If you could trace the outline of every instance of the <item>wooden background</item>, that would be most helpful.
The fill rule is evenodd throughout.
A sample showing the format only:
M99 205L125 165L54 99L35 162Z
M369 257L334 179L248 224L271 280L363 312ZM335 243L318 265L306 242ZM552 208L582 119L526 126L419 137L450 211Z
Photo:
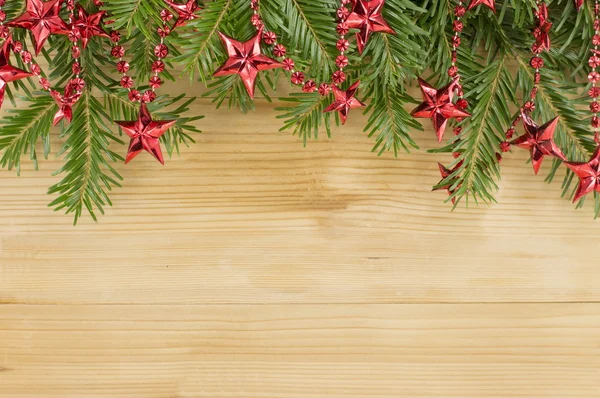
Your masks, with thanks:
M20 177L4 169L0 174L0 398L59 398L120 397L159 398L226 397L261 398L378 397L600 397L600 263L597 258L600 221L593 222L591 209L577 210L560 196L560 183L548 185L525 164L527 153L518 149L505 157L498 205L451 211L444 192L429 192L439 178L436 162L450 159L419 151L396 158L369 153L372 143L361 130L366 120L355 110L346 127L334 130L334 139L311 142L305 150L297 138L282 132L272 105L258 100L257 111L246 116L235 111L215 110L207 99L195 104L194 111L205 115L196 144L162 166L146 154L119 168L126 185L113 193L114 206L96 225L86 218L75 228L71 218L47 209L46 188L58 179L50 175L61 163L55 158L42 162L40 172L25 170ZM414 135L423 150L437 146L431 129Z

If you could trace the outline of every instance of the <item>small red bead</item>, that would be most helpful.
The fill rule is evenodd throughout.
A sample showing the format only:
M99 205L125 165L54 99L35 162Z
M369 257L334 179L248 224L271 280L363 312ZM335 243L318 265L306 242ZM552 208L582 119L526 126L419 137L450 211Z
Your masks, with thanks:
M146 103L152 102L156 99L156 95L152 90L148 90L143 93L141 100Z
M523 109L523 111L526 113L530 113L534 111L535 109L535 105L532 101L528 101L524 104Z
M81 35L79 31L77 29L73 28L73 29L69 31L67 36L69 40L70 41L74 43L78 41L80 39Z
M511 128L508 129L505 134L506 139L510 139L514 136L515 130L515 129L511 127Z
M139 91L137 90L132 90L128 92L128 97L131 101L136 102L140 101L141 97L141 95Z
M496 153L496 158L498 163L501 163L502 159L502 155L500 153Z
M588 63L591 66L589 67L595 68L599 66L600 66L600 57L597 56L597 55L593 55L589 58Z
M348 40L344 39L339 39L336 44L336 48L340 51L342 52L347 50L349 48L349 44Z
M157 76L152 76L149 80L149 86L154 89L156 89L160 87L163 83L163 81Z
M276 44L273 49L273 52L276 57L284 57L286 54L286 47L281 44Z
M121 37L120 32L116 31L111 31L110 36L110 40L115 43L119 41Z
M588 95L593 98L600 96L600 87L591 87L588 91Z
M119 73L127 73L130 67L127 61L119 61L116 66Z
M541 78L541 74L539 72L535 72L534 77L534 83L536 84L540 82Z
M157 33L159 36L159 37L163 38L167 37L170 33L171 32L171 28L169 26L163 25L165 26L159 27L157 29Z
M165 58L168 54L168 49L166 45L164 44L157 44L159 45L155 46L154 51L155 56L159 58Z
M259 28L263 26L263 23L259 15L255 14L253 14L251 18L251 22L255 27Z
M543 67L544 63L543 59L540 57L532 57L530 61L530 66L535 69L539 69Z
M39 76L41 73L41 67L39 65L32 63L31 67L30 68L31 73L32 73L37 76Z
M30 63L32 59L32 56L30 52L28 51L22 51L21 54L22 61L26 64Z
M453 159L454 158L456 159L460 157L461 153L459 152L452 152Z
M285 70L290 71L294 69L295 64L293 60L289 58L285 58L282 62L284 71Z
M12 43L12 47L14 52L16 53L20 53L22 50L23 46L21 42L20 41L16 41Z
M81 52L80 48L76 45L74 45L71 50L72 52L72 57L75 58L79 58L81 54Z
M303 83L304 81L305 76L304 73L300 72L293 72L291 76L291 82L294 84L298 85Z
M456 103L456 106L462 109L466 109L468 106L468 102L463 98L459 99L458 99Z
M597 116L593 116L591 119L591 121L592 127L596 128L600 127L600 118Z
M5 21L6 17L6 13L2 10L0 10L0 22L1 22Z
M464 16L466 11L465 7L458 5L460 6L456 6L454 10L455 16L460 17Z
M50 88L50 83L48 79L42 77L39 81L42 88L42 89L47 90L51 89Z
M463 21L454 21L453 26L454 31L458 32L462 32L464 26L462 22Z
M337 17L341 20L345 20L348 16L350 12L349 11L346 7L342 7L338 8L336 13Z
M331 89L330 85L326 83L322 83L321 85L320 83L318 90L319 94L323 96L328 95L331 90Z
M152 63L151 68L154 73L160 73L164 71L165 66L164 62L160 60L157 60Z
M592 44L596 46L600 45L600 35L596 34L592 36Z
M337 24L336 30L339 35L343 35L342 36L347 34L349 30L348 24L345 22L341 22Z
M81 65L77 62L76 62L72 64L72 70L73 74L77 75L77 74L81 73Z
M502 152L508 152L510 149L511 144L507 141L505 141L500 143L500 148Z
M307 81L306 81L302 89L303 91L308 93L313 92L316 90L316 84L313 80L309 80Z
M70 86L76 91L81 91L84 89L85 85L85 81L81 78L73 78L69 83Z
M454 36L452 39L452 43L455 48L459 47L461 43L461 38L458 36Z
M600 82L600 73L593 71L588 76L588 80L592 83L597 83L599 80Z
M129 88L133 87L133 79L129 76L123 76L120 81L120 85L125 88Z
M6 0L0 0L0 7L5 5L6 4Z
M346 79L346 76L344 72L340 71L335 71L332 75L332 80L335 84L339 84L343 83Z
M263 40L267 45L271 45L275 43L277 39L277 37L275 33L273 32L267 32L263 33Z
M453 77L458 73L458 67L456 66L452 66L448 68L448 76Z
M590 105L590 111L594 113L596 113L600 112L600 103L596 101L593 101Z
M4 25L0 25L0 38L7 38L9 35L10 34L8 26Z
M458 126L456 126L455 128L454 126L453 133L456 137L457 136L462 132L462 127Z
M123 46L117 45L118 46L114 46L111 50L111 55L116 58L120 58L123 57L124 53L124 49Z
M337 56L335 62L336 64L339 68L343 68L347 66L348 64L348 59L347 57L343 55L338 55L340 56Z
M168 22L169 21L173 18L173 14L169 11L165 9L162 9L160 12L160 17L164 22Z

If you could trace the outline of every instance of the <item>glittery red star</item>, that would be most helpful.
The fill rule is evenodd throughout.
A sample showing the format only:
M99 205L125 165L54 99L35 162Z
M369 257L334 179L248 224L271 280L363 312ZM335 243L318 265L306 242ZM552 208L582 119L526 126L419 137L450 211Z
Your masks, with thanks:
M8 22L7 26L24 28L31 31L34 38L36 55L38 54L43 46L48 37L52 34L68 34L68 27L59 15L61 0L51 0L47 2L40 0L27 0L26 5L26 11L21 15L12 21Z
M329 112L338 111L342 124L346 122L350 109L362 107L367 105L355 98L355 97L360 81L358 81L353 84L345 91L338 88L337 86L333 85L334 102L327 107L323 112Z
M548 17L548 11L547 7L545 3L541 3L537 11L538 25L534 28L533 33L536 40L536 45L540 51L543 50L549 51L551 46L550 37L549 33L552 27L552 23Z
M556 127L558 123L558 117L554 118L541 126L538 126L530 117L523 113L522 117L525 130L525 134L517 138L510 143L530 151L534 173L537 174L541 166L544 156L548 155L556 157L562 160L566 159L561 150L556 144L553 139Z
M125 163L128 163L144 149L151 154L163 165L164 161L160 146L159 138L171 127L177 122L175 121L153 121L145 103L141 103L138 119L134 121L115 121L131 139L127 154Z
M442 179L438 184L439 184L460 168L463 162L459 162L454 168L450 169L446 168L445 166L438 162L438 166ZM458 176L454 176L452 179L442 186L436 187L438 188L433 188L434 191L443 189L447 190L449 196L453 195L456 190L461 185L454 186L454 185L458 179ZM451 201L455 205L455 197L451 197Z
M575 202L592 191L600 192L600 145L595 151L591 158L587 163L579 162L565 162L564 164L579 177L579 184L573 202Z
M83 48L85 49L90 39L94 36L109 37L108 33L104 29L101 25L105 12L103 11L90 15L80 6L78 6L76 19L74 21L74 27L76 28L80 35Z
M73 115L72 110L72 106L78 101L81 96L80 92L73 91L72 85L69 84L65 89L64 96L55 90L51 90L50 94L59 106L59 110L55 114L53 121L53 125L56 125L64 118L71 123Z
M495 7L495 0L471 0L471 1L468 7L468 11L476 7L481 4L482 4L490 8L494 13L496 12Z
M579 11L582 7L584 3L584 0L574 0L574 5L576 10Z
M442 141L448 119L453 118L461 118L470 116L470 114L457 106L452 102L455 87L459 78L455 78L449 84L437 90L422 79L418 79L422 94L423 102L410 113L414 118L431 118L439 142Z
M361 30L356 34L358 51L362 54L364 48L367 43L371 33L376 32L395 34L395 32L387 23L384 19L381 13L385 0L355 0L353 3L353 8L346 21L349 28Z
M195 12L200 9L195 0L189 0L185 3L181 4L175 3L169 0L166 0L166 3L174 10L178 17L172 29L175 29L176 27L183 26L188 21L196 18Z
M5 91L7 83L22 79L33 75L32 73L13 67L9 62L12 43L12 39L9 35L5 40L0 50L0 108L2 105Z
M255 86L256 78L259 71L278 68L282 67L283 65L261 53L260 43L262 35L262 28L254 37L245 42L239 42L219 32L220 37L229 57L226 61L214 74L214 76L221 76L235 74L239 74L250 97L254 99Z

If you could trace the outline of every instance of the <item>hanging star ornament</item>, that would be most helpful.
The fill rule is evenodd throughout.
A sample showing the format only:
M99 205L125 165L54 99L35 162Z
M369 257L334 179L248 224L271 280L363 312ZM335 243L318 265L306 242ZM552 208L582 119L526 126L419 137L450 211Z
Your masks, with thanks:
M105 12L103 11L89 15L81 6L78 6L77 11L77 15L74 21L73 25L79 34L80 36L83 48L85 49L90 39L94 36L109 37L108 33L104 29L101 25Z
M391 34L397 33L387 24L381 13L384 6L385 0L354 0L352 11L347 18L346 22L349 28L360 30L356 34L357 46L361 55L369 39L370 35L374 32L379 32Z
M593 191L600 192L600 146L598 146L591 158L587 163L581 162L564 162L565 165L574 173L579 177L579 185L574 197L573 202L577 201L584 196Z
M414 118L431 118L439 142L442 141L448 119L455 118L462 118L470 116L470 114L457 106L452 101L454 94L454 90L458 82L458 77L455 77L449 84L437 90L419 77L418 81L422 92L423 102L410 113Z
M564 155L553 139L556 127L558 123L558 116L552 119L539 127L529 116L522 112L522 117L525 133L511 142L511 144L530 151L534 173L537 174L541 166L544 156L548 155L556 157L562 160L566 160Z
M277 61L268 57L261 52L260 44L262 36L262 27L255 36L246 42L240 42L233 39L218 31L218 33L229 57L226 61L212 76L221 76L235 74L239 75L250 97L254 98L256 78L259 71L278 68L284 66Z
M549 34L553 24L548 17L548 11L547 7L545 3L541 3L537 11L538 25L534 28L533 33L535 40L535 44L540 51L544 50L549 51L551 45L550 38Z
M461 160L454 168L450 169L446 168L445 166L438 162L438 166L442 179L438 184L440 184L447 178L458 170L462 164ZM454 186L458 179L458 176L455 176L449 181L445 184L436 188L433 188L434 191L443 189L447 190L449 196L451 196L455 193L456 189L460 187L460 185ZM452 197L451 200L452 204L455 204L456 197Z
M128 150L125 163L127 164L143 150L147 151L151 154L163 165L164 161L160 146L159 138L170 128L177 122L172 120L153 121L145 103L141 103L137 121L115 121L131 139Z
M11 52L12 40L11 36L8 36L0 49L0 106L1 108L4 98L4 94L6 89L7 83L33 76L33 74L10 65L9 60L10 54Z
M196 2L196 0L189 0L183 4L179 4L174 2L170 0L166 0L166 3L174 10L178 17L172 28L173 30L177 27L185 25L186 21L192 20L196 18L195 12L200 9L200 8Z
M60 108L55 114L53 120L53 126L56 126L63 118L70 122L72 121L73 114L72 110L72 106L78 101L81 96L81 92L73 91L72 85L67 85L64 92L64 95L55 90L51 90L50 94Z
M51 0L47 2L40 0L26 0L26 11L15 19L6 24L11 27L20 27L31 31L35 44L35 51L38 55L47 39L51 34L68 34L69 30L65 22L61 19L59 15L61 0Z
M471 0L471 1L467 9L470 10L478 6L479 5L484 5L488 7L495 13L496 13L495 6L495 0Z
M353 84L345 91L338 88L337 86L333 85L334 102L327 107L323 112L330 112L337 111L341 120L343 126L347 119L350 109L367 106L355 97L360 81L358 81Z

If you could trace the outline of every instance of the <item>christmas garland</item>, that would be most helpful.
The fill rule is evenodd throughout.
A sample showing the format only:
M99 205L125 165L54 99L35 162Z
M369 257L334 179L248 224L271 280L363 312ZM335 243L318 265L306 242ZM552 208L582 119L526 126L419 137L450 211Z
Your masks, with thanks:
M554 158L548 180L552 179L563 162L567 168L563 192L581 206L586 196L594 191L594 216L600 215L600 140L599 135L600 25L598 0L588 4L581 0L572 3L536 1L457 0L449 13L447 0L325 0L316 4L308 0L215 0L204 3L191 0L181 4L170 0L109 1L41 0L0 0L0 107L6 94L13 103L17 90L21 101L30 103L29 107L13 107L0 123L0 165L19 170L22 155L28 153L37 166L36 142L44 142L44 156L48 156L50 127L58 125L67 141L59 153L65 155L64 178L48 191L59 196L50 204L79 218L85 209L94 217L111 203L107 193L122 179L113 164L119 160L128 163L145 150L164 165L163 146L170 155L191 142L200 116L184 117L193 98L170 97L159 92L165 81L175 79L168 69L174 61L188 73L208 83L208 95L220 106L225 101L247 112L258 89L266 98L282 72L300 91L283 100L291 105L281 109L284 126L307 141L332 122L344 124L353 109L360 108L370 116L365 131L377 136L374 151L380 153L417 147L409 133L419 127L415 119L430 118L440 145L450 125L455 135L434 152L451 152L455 160L449 165L438 164L442 179L434 188L447 190L454 207L464 198L492 202L502 156L514 146L529 150L535 175L546 157ZM409 115L404 106L416 101L406 94L406 86L425 70L432 71L430 78L417 78L423 98ZM576 94L584 88L577 78L587 74L590 117L586 118ZM131 139L125 157L111 149L110 143L122 143L112 124ZM46 74L35 60L40 54L50 61L52 71ZM35 55L27 50L26 31L30 31ZM550 17L566 6L558 25ZM522 91L526 100L519 106L515 88ZM106 70L111 64L120 75L118 79ZM91 88L99 89L103 102L91 94ZM524 132L514 138L521 121ZM510 74L511 63L517 67L517 75ZM511 104L518 105L516 114L508 109ZM63 93L54 88L64 84Z

